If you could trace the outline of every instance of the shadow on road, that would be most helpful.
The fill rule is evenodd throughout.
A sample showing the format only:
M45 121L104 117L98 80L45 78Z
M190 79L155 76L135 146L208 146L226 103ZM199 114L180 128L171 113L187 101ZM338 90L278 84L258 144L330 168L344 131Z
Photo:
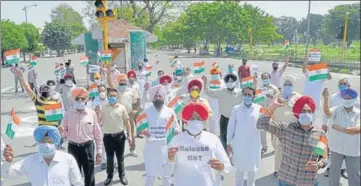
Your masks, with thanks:
M265 186L267 185L268 186L271 184L269 183L277 183L277 179L272 175L274 174L271 174L267 175L263 177L256 180L256 185Z
M35 113L35 111L33 110L22 111L16 110L16 112L15 110L16 114L24 114ZM1 112L1 116L6 116L10 115L11 111L6 111L8 112Z
M275 151L273 151L266 154L262 154L261 156L261 159L266 158L275 154Z
M142 164L133 165L125 167L126 170L129 171L145 171L145 164L144 163L140 163Z
M11 186L31 186L31 183L27 182L29 183L18 184L14 185Z

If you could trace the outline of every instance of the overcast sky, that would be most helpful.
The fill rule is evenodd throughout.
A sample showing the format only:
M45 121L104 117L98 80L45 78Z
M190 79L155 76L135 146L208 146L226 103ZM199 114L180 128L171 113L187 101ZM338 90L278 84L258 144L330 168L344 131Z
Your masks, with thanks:
M18 24L25 22L25 14L23 10L24 6L28 6L33 4L37 4L37 7L32 7L27 10L28 22L29 22L40 28L44 27L45 22L50 22L50 13L53 8L62 3L67 3L77 11L82 14L82 10L85 6L85 3L81 1L1 1L1 19L9 19L13 21ZM303 19L301 18L306 17L308 9L308 1L246 1L250 4L258 6L263 10L271 15L276 17L285 16L290 16L294 17L298 20ZM359 1L312 1L311 6L311 13L320 14L326 14L328 10L332 8L337 5L354 3ZM88 29L89 25L87 20L84 20L85 25Z

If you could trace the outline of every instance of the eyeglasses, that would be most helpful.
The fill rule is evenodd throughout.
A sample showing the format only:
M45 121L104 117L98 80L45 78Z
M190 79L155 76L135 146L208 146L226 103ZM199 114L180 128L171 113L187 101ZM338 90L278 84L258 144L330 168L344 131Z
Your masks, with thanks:
M84 97L77 97L76 96L75 101L85 101L87 99Z
M253 96L253 94L249 93L243 93L243 96Z
M313 111L311 110L302 110L301 113L313 113Z

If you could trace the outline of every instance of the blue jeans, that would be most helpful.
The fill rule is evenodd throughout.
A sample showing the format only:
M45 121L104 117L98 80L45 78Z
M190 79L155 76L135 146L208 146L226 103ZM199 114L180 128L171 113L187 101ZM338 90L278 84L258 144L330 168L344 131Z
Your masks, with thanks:
M284 182L285 181L278 180L278 186L293 186ZM319 186L319 183L317 183L313 186Z

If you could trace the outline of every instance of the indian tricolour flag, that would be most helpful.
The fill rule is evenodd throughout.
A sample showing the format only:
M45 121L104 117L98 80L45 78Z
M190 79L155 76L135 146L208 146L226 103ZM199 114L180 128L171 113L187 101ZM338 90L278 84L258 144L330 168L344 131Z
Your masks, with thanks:
M313 81L320 80L328 79L328 75L329 71L328 72L328 67L327 63L322 63L318 64L310 65L307 66L308 72L308 77L309 81Z
M136 129L137 133L142 134L144 134L145 131L148 131L148 127L149 127L147 120L147 115L145 113L141 113L136 119Z
M175 98L171 100L168 104L168 107L172 108L177 115L182 109L183 109L185 105L181 98L178 96L175 97Z
M80 64L83 66L85 66L89 64L89 58L86 56L84 56L80 58Z
M253 101L255 103L260 103L264 102L265 98L266 93L267 95L267 88L265 87L266 88L261 88L256 90L256 94L255 97Z
M60 66L57 62L55 65L55 69L54 73L56 74L60 72Z
M6 63L8 64L12 64L20 62L20 49L17 49L13 50L5 51L4 56L5 54L6 59Z
M283 43L283 48L286 50L288 50L290 46L290 44L289 40L285 40L284 45Z
M172 58L171 56L170 61L171 62L169 62L171 66L174 66L176 63L176 61L173 56Z
M104 61L111 61L112 52L109 50L108 51L104 51L101 55L101 60Z
M242 88L249 87L253 87L254 85L253 77L252 76L248 76L250 77L242 78L241 83Z
M204 72L204 66L205 62L203 61L199 62L197 62L193 63L194 69L193 69L195 74L199 74L203 72Z
M318 142L315 147L314 147L312 151L314 155L321 156L325 158L327 157L327 138L323 136L321 136Z
M97 84L93 83L89 88L89 93L90 91L89 96L89 98L93 98L100 95L99 94L99 93Z
M210 89L219 89L221 84L220 80L211 80L209 86Z
M213 67L211 68L218 68L218 64L215 62L213 62L211 66Z
M37 65L38 57L36 56L32 56L30 63L31 66L36 66Z
M14 138L16 133L18 130L19 125L20 123L20 119L16 113L15 112L13 108L11 111L10 119L9 120L9 124L8 122L5 134L11 139L13 139Z
M52 104L44 105L44 107L45 117L46 121L58 121L62 119L63 118L63 114L62 105L61 103L54 103L56 104Z
M151 75L152 65L146 65L146 77L149 77Z

